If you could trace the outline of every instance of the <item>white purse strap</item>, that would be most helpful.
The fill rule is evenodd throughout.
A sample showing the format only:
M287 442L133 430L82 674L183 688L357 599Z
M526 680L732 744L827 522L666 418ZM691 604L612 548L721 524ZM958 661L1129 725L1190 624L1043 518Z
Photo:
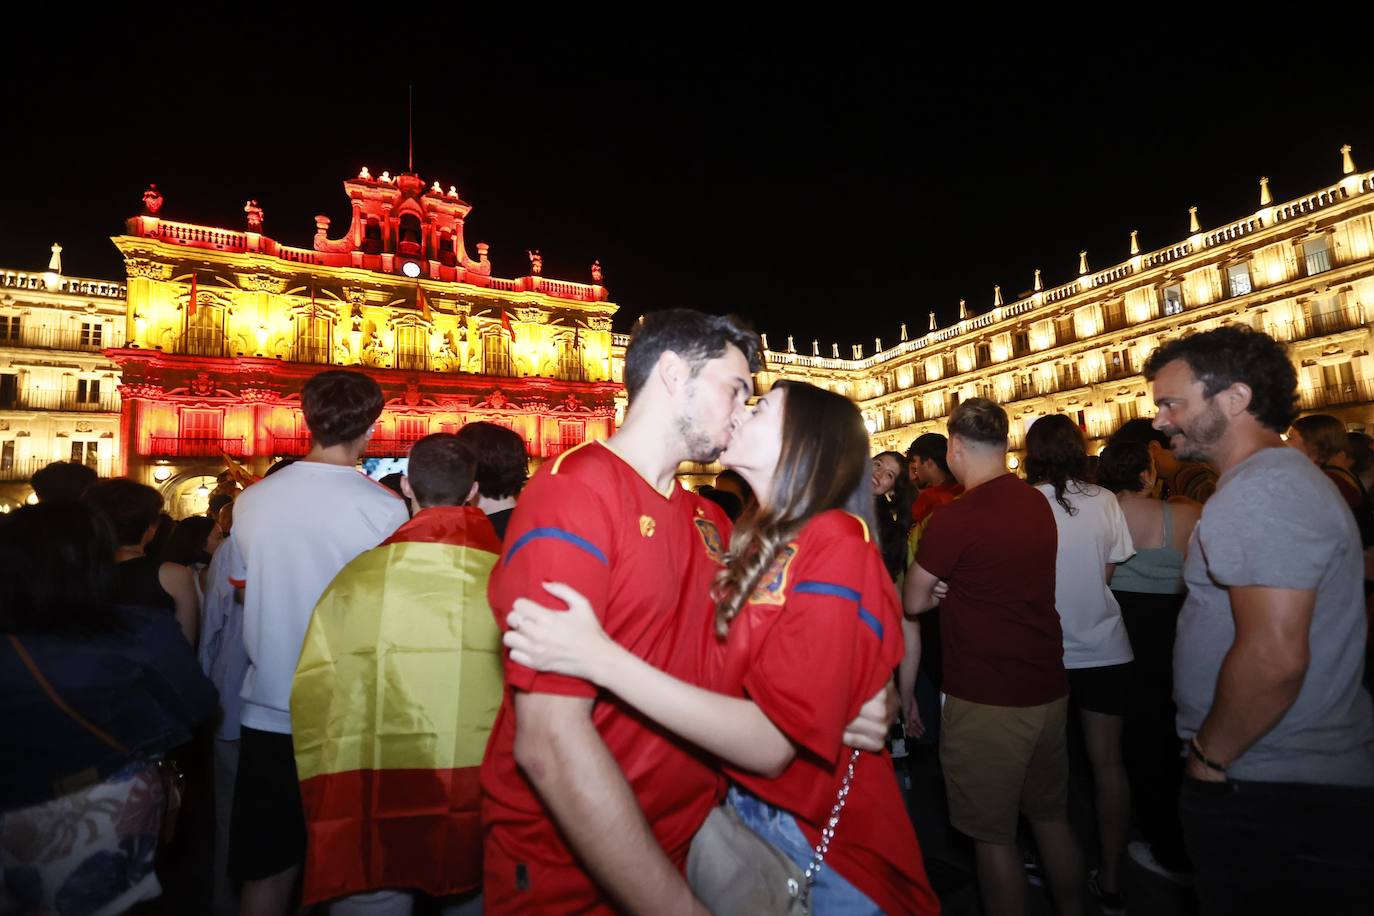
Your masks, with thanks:
M820 840L814 850L814 854L804 873L808 888L812 885L823 864L846 802L855 773L855 765L860 753L859 749L854 749L848 762L847 769L838 792L836 801L826 822L821 831Z

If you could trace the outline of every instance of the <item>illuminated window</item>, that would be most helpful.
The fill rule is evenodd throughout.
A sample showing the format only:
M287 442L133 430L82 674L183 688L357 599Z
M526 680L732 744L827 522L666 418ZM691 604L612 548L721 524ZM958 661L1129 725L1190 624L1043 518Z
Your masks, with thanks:
M1332 266L1328 238L1324 235L1303 243L1303 249L1305 258L1306 272L1309 276L1330 270Z
M70 455L70 461L94 468L98 465L98 441L72 441Z
M559 421L560 444L563 450L570 448L583 442L585 438L585 423L581 421Z
M991 349L989 343L978 343L975 348L976 358L976 366L981 367L989 365L991 361Z
M295 362L332 363L332 323L328 318L305 315L298 315L295 320Z
M583 380L583 367L580 345L574 346L575 338L566 336L558 340L558 375L559 379L578 380Z
M403 442L412 443L422 438L428 434L428 417L399 417L396 421L396 437Z
M1230 266L1227 270L1227 278L1231 296L1239 296L1249 293L1253 289L1249 273L1249 262Z
M0 316L0 342L17 342L20 337L20 316Z
M188 317L186 330L182 341L181 352L185 354L207 356L225 356L225 343L223 320L225 310L215 305L201 304L193 316Z
M80 337L80 345L84 348L101 348L103 340L103 324L92 322L83 322L81 326Z
M396 368L418 370L426 370L428 361L427 330L421 327L398 327L396 331Z
M1162 291L1163 314L1167 316L1181 313L1184 309L1183 293L1181 284L1173 284Z
M78 379L76 399L79 404L98 404L100 400L101 383L99 379Z
M220 439L222 434L223 410L186 408L180 411L181 431L182 438L199 439Z
M1030 343L1030 336L1028 330L1019 330L1014 333L1012 337L1012 350L1013 356L1020 356L1029 353L1031 348Z
M487 335L483 340L483 350L484 372L489 375L503 375L507 376L512 374L511 367L509 344L509 338L502 332L498 331Z

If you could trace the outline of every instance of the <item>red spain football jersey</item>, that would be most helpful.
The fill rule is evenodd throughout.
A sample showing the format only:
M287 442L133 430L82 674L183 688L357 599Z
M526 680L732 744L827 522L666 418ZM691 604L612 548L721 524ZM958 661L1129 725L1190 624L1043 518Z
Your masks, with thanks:
M799 749L796 758L774 779L730 769L728 774L743 787L773 805L793 813L810 844L819 842L821 825L828 819L852 751L843 745L844 727L891 677L903 654L900 605L891 581L861 519L835 509L813 518L780 554L732 625L721 658L720 691L749 697ZM921 853L898 786L889 755L861 752L850 792L825 863L889 913L937 913L940 907L925 875Z
M562 604L543 590L541 582L561 580L588 597L609 636L649 663L685 681L702 684L710 661L713 608L708 592L729 537L729 520L717 506L675 485L665 497L606 446L594 442L567 453L542 467L522 493L504 540L504 552L490 579L489 600L502 628L515 598L524 596L553 607ZM596 698L592 721L622 770L662 848L683 869L692 837L722 793L722 779L691 746L653 727L613 696L603 695L588 681L534 671L506 660L506 692L482 765L485 901L487 912L612 912L604 894L577 863L552 818L514 760L514 690Z

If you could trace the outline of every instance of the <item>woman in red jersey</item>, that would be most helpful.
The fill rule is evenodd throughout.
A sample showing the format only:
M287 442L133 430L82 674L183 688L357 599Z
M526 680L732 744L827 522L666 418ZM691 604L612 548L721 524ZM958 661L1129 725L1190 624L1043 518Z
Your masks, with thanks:
M647 716L723 760L733 784L726 802L760 835L804 868L812 864L825 825L853 766L844 808L810 890L815 913L936 913L940 906L926 879L919 848L888 755L853 752L843 744L844 726L889 678L902 657L901 607L871 534L872 493L866 431L860 413L848 399L806 384L778 382L735 433L721 460L747 478L759 500L759 511L735 531L716 583L716 632L702 639L703 651L712 653L713 691L669 677L605 637L592 610L576 591L552 582L545 587L569 606L569 612L552 611L522 599L513 608L506 637L514 662L587 679L620 696Z

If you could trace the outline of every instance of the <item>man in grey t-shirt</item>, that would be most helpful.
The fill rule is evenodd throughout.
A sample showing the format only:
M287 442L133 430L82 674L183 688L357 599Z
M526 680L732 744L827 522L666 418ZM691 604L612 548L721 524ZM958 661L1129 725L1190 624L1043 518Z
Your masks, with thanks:
M1304 457L1283 447L1280 435L1295 417L1296 375L1281 343L1246 327L1232 326L1175 340L1154 353L1144 367L1160 410L1155 422L1180 458L1207 461L1221 476L1189 544L1184 573L1189 593L1180 615L1174 657L1178 728L1189 755L1180 809L1204 912L1366 912L1374 892L1374 709L1362 683L1365 630L1362 552L1354 520L1331 482Z

